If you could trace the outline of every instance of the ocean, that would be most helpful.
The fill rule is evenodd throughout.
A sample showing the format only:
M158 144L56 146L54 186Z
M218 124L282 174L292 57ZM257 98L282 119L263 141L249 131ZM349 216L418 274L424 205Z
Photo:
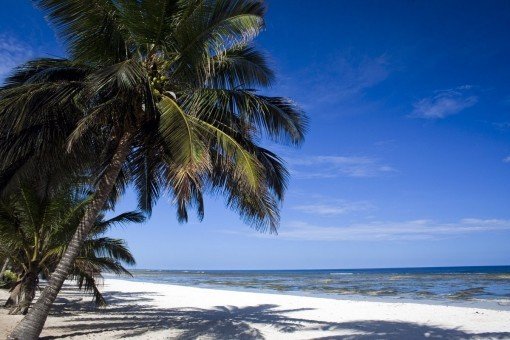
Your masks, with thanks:
M377 300L421 301L452 304L479 303L500 309L510 309L510 266L480 266L476 267L395 268L379 269L332 269L310 270L154 270L137 269L132 271L133 276L130 280L220 289L225 289L302 295L335 298Z

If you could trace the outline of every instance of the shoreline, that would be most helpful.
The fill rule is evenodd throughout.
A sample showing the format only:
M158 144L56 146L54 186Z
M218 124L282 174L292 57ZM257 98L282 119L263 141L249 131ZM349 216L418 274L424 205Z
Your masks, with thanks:
M400 297L396 295L392 296L388 296L343 294L332 294L309 291L293 291L249 288L238 286L227 286L201 285L193 288L237 292L241 292L289 296L318 298L345 301L358 301L388 303L409 303L427 305L432 305L473 308L502 311L510 311L510 298L503 301L497 299L491 300L470 299L472 300L450 299L436 299L405 297ZM173 283L169 283L131 278L106 278L106 280L117 280L141 283L162 284L162 285L182 287L193 287L190 285Z
M122 277L126 280L188 286L195 286L214 289L300 296L308 296L344 300L384 302L400 302L482 308L500 310L510 310L510 297L508 288L510 283L510 266L472 266L466 267L394 268L390 269L355 269L271 270L170 270L132 269L133 277Z
M378 302L362 300L345 300L317 297L225 290L133 281L107 278L104 282L102 290L109 305L104 308L95 308L91 301L91 297L77 291L73 286L65 285L46 324L41 337L48 339L71 337L75 339L90 339L100 335L104 338L134 337L138 339L190 338L303 339L331 337L340 338L382 338L389 339L438 337L449 338L501 338L510 337L510 311L477 308L401 302ZM0 317L0 336L5 337L21 316L8 316L4 308ZM5 299L6 292L2 291L0 298Z

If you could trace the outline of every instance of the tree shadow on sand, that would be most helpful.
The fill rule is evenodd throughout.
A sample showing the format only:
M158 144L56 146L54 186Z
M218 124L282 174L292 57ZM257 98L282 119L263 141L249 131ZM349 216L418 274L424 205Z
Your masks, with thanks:
M456 329L446 329L432 326L403 322L374 321L340 322L327 322L291 316L296 312L310 310L310 308L290 309L282 309L277 305L264 304L244 307L220 306L208 309L188 308L159 308L146 303L158 298L156 294L149 298L145 292L136 293L110 292L105 294L109 304L108 308L96 309L91 304L80 299L78 293L75 297L68 291L66 299L59 298L56 302L52 315L76 316L69 319L66 324L53 327L58 330L59 336L47 336L42 339L54 339L84 335L100 337L104 331L119 331L119 337L125 338L143 336L151 337L151 332L161 332L154 336L160 338L163 330L163 337L175 339L195 339L201 337L213 339L265 339L260 327L272 327L280 333L280 339L299 331L324 331L324 336L317 339L418 339L422 338L443 339L501 339L510 338L510 332L495 333L472 334Z

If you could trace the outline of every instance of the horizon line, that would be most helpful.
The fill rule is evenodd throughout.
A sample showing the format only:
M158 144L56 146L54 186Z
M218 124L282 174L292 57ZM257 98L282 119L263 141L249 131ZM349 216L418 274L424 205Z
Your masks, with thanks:
M492 267L510 267L510 264L499 264L495 265L464 265L442 266L428 266L406 267L370 267L348 268L322 268L280 269L162 269L140 268L134 268L130 270L144 270L167 271L308 271L321 270L325 271L330 270L332 271L337 270L345 271L350 270L382 270L389 269L387 270L396 269L417 269L452 268L469 268Z

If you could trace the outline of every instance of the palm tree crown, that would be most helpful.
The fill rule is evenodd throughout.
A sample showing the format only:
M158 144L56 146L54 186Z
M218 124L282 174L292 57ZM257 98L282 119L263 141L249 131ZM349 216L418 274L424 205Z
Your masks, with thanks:
M275 229L278 222L277 202L282 198L287 172L277 156L255 142L266 135L277 141L302 142L306 119L289 99L259 95L253 88L269 86L274 77L263 55L253 47L252 40L263 27L264 4L256 0L177 1L115 1L107 0L81 1L40 0L37 4L47 12L49 18L68 46L70 59L41 59L30 62L17 69L0 92L3 126L9 129L10 152L4 148L4 181L8 182L20 167L30 172L31 163L40 164L40 159L62 158L62 151L55 152L54 145L61 145L74 156L101 149L102 167L111 157L111 153L124 132L131 131L130 151L117 184L120 191L128 181L134 184L139 194L139 207L148 213L162 191L168 190L174 197L180 220L187 220L187 208L194 207L203 216L203 190L225 194L229 205L257 227ZM41 126L43 120L49 120L58 126Z

